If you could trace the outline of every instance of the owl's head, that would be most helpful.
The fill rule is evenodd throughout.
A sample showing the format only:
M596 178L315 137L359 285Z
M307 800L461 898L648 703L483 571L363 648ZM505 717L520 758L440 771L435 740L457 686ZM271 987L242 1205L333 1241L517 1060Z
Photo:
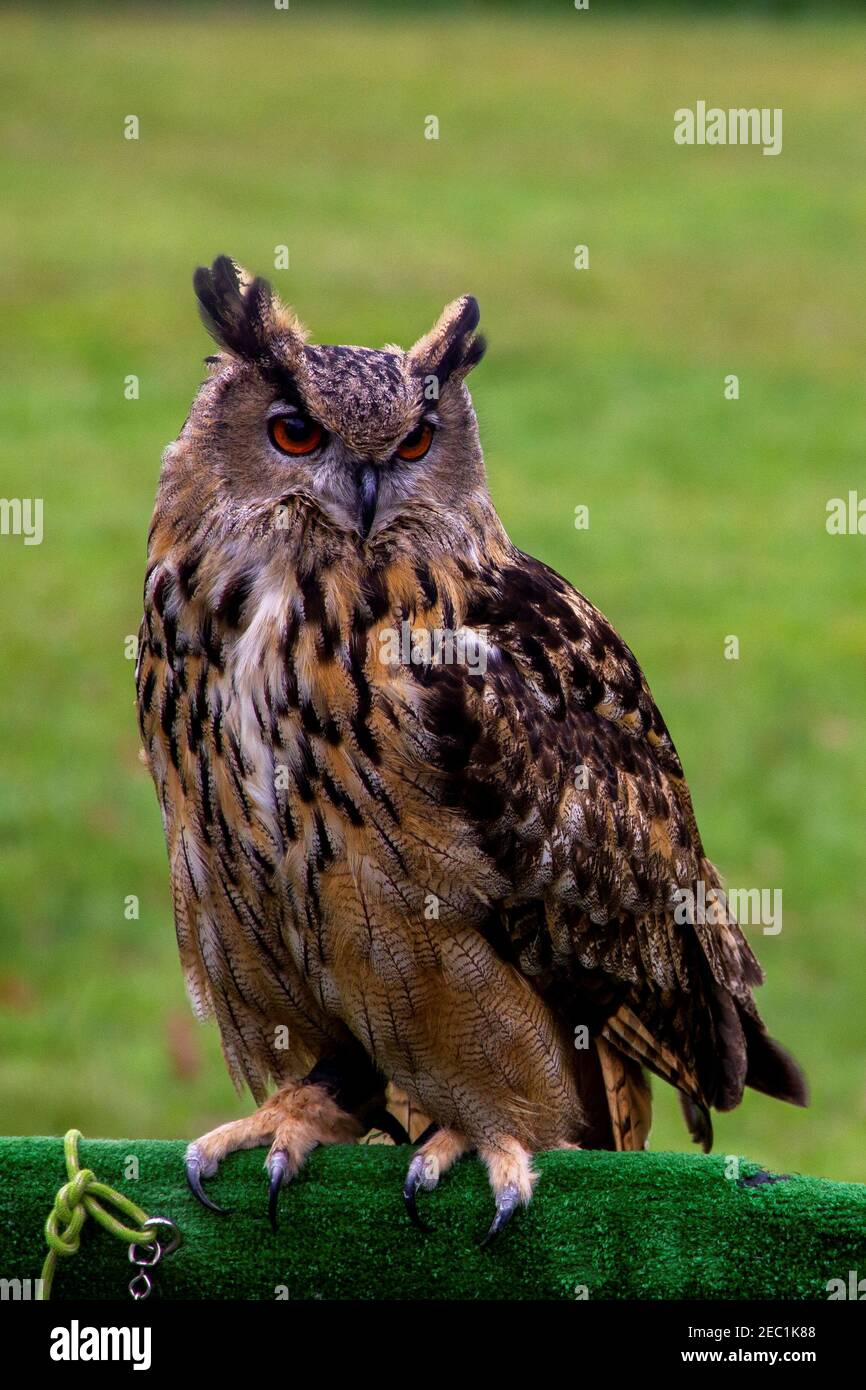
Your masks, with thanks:
M219 501L223 524L236 535L269 509L292 505L316 512L327 525L363 545L402 525L429 523L487 493L474 409L462 379L483 355L484 341L475 331L479 316L477 301L467 296L448 305L433 328L409 349L312 345L293 311L282 304L265 280L252 277L228 257L219 257L210 269L200 268L193 279L202 317L219 348L178 442L167 454L166 468L174 488Z

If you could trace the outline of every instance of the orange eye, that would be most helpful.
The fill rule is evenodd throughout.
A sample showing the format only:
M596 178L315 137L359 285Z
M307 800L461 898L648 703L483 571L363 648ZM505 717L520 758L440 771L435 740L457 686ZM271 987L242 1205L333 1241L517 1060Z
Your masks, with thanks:
M429 451L434 435L434 427L426 422L421 422L402 442L396 450L397 456L408 461L414 461L423 457Z
M288 415L271 418L268 426L270 439L277 449L286 454L296 456L309 454L319 447L324 437L324 430L318 422L305 415Z

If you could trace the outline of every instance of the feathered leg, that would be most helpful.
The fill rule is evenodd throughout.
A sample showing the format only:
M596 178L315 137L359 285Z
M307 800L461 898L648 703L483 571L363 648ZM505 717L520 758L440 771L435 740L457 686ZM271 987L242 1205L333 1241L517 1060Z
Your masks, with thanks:
M318 1145L354 1141L364 1132L365 1125L358 1115L343 1110L322 1084L303 1082L290 1082L280 1087L252 1116L222 1125L190 1144L186 1153L186 1170L189 1184L195 1196L213 1211L223 1212L204 1191L202 1180L214 1176L223 1158L234 1151L271 1145L265 1166L269 1177L269 1215L272 1226L276 1228L277 1201L281 1187L296 1175L309 1153Z

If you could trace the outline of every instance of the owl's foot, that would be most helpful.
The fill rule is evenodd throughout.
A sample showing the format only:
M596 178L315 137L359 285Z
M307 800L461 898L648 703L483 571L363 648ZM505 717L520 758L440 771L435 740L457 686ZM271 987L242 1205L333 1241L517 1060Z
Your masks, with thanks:
M271 1145L265 1165L269 1179L268 1212L272 1227L276 1229L277 1203L281 1187L295 1177L309 1153L320 1144L355 1141L365 1129L362 1121L341 1108L325 1088L319 1085L291 1082L281 1087L250 1117L222 1125L190 1144L186 1152L186 1172L191 1191L206 1207L221 1214L226 1214L205 1192L202 1179L214 1177L222 1159L235 1151Z
M490 1244L509 1221L519 1206L528 1204L538 1175L533 1171L531 1154L516 1140L505 1138L495 1146L480 1145L477 1152L487 1166L495 1198L495 1213L482 1245ZM474 1145L461 1134L452 1130L439 1130L420 1147L410 1163L404 1187L404 1197L410 1221L423 1232L430 1229L417 1211L417 1195L419 1191L429 1192L435 1189L442 1174L464 1155L472 1151Z
M486 1163L495 1198L495 1215L481 1246L487 1246L494 1240L509 1221L518 1207L529 1203L538 1174L532 1167L532 1155L515 1139L504 1138L496 1147L479 1147L479 1154Z
M423 1135L421 1145L412 1159L408 1169L403 1191L407 1212L411 1221L418 1229L427 1232L430 1228L418 1213L416 1200L418 1191L431 1192L438 1184L440 1177L461 1157L472 1150L472 1145L464 1136L456 1131L447 1129L437 1129L426 1142Z

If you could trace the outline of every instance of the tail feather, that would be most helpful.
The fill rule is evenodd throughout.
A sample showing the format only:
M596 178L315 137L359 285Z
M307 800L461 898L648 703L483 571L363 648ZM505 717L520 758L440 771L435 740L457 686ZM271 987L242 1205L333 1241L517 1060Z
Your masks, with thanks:
M741 1022L747 1045L747 1056L746 1085L767 1095L798 1106L806 1106L809 1102L808 1084L802 1071L795 1059L774 1039L768 1035L759 1019L741 1010Z
M690 1095L700 1096L700 1092L696 1076L664 1043L659 1042L631 1009L626 1005L621 1005L617 1011L608 1018L602 1031L602 1037L630 1057L646 1066L670 1084Z
M690 1134L694 1142L700 1145L705 1153L709 1153L712 1149L714 1137L711 1116L709 1110L705 1104L689 1096L685 1092L679 1091L679 1099L684 1118Z
M694 1072L677 1057L670 1048L658 1041L628 1006L623 1005L607 1020L599 1042L641 1064L676 1088L679 1093L682 1110L691 1138L702 1146L704 1152L709 1152L713 1142L713 1130L708 1108L704 1095Z
M637 1151L647 1147L652 1121L651 1095L648 1081L640 1065L600 1036L595 1041L606 1091L614 1145L617 1151Z

